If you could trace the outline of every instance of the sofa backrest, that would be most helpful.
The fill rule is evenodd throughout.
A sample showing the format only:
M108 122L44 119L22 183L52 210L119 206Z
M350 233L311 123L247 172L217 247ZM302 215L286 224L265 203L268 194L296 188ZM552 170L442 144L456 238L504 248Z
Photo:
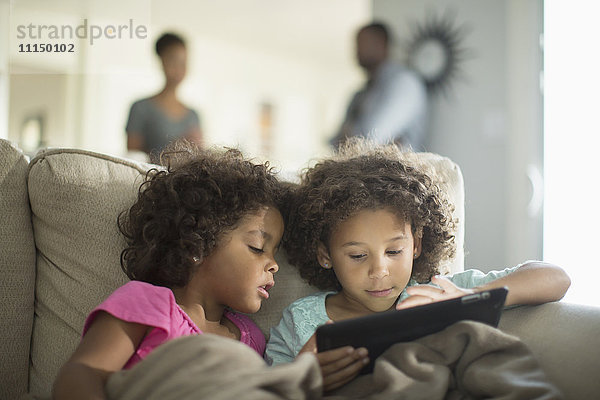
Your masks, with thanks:
M35 395L48 395L58 370L74 350L79 340L85 318L89 311L128 279L120 268L119 256L125 244L117 228L117 216L134 202L140 184L146 172L152 165L81 150L55 149L40 152L30 163L27 179L28 193L21 187L20 207L29 210L25 196L29 195L32 222L27 221L28 213L24 214L22 223L14 222L15 226L30 226L18 233L30 241L29 250L32 254L31 225L38 257L20 260L21 269L30 271L22 279L26 288L19 302L28 305L19 324L25 327L23 335L29 344L30 321L34 314L29 365L29 391ZM252 317L266 334L271 326L279 321L283 308L294 300L316 290L300 279L295 269L286 263L284 254L279 254L278 259L280 268L269 300L264 303L261 311ZM455 217L459 218L461 227L457 236L458 254L449 269L455 271L463 270L463 193L462 176L457 166L446 158L423 152L410 162L424 163L435 171L442 185L447 187L456 206ZM25 369L22 356L16 363L6 366L8 371ZM2 259L2 273L9 268ZM34 264L35 269L35 293L33 287ZM1 243L5 244L5 231L2 235ZM31 309L34 292L35 308ZM21 315L9 315L14 320ZM23 185L23 171L19 179ZM7 313L3 305L2 312Z
M22 152L5 140L0 139L0 314L0 399L13 399L27 390L28 380L28 368L33 317L35 271L35 246L33 237L26 179L27 175L28 161Z
M43 395L48 393L58 370L74 350L79 340L85 318L92 308L105 299L113 290L126 282L127 278L120 268L120 253L126 244L117 227L117 216L135 201L136 193L145 173L151 165L83 151L59 150L49 150L41 153L31 161L28 179L28 184L37 255L37 270L35 294L35 314L33 334L31 340L30 393Z

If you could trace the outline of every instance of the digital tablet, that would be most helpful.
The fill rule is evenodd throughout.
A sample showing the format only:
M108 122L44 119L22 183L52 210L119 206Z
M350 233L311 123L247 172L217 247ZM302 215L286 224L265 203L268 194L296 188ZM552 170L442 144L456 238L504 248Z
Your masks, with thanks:
M456 322L463 320L473 320L497 327L508 291L507 287L502 287L480 292L456 298L400 310L393 310L357 318L349 319L321 326L316 330L317 347L319 352L349 345L355 348L364 347L368 349L370 362L360 373L367 373L372 372L374 360L394 343L411 341L440 331Z

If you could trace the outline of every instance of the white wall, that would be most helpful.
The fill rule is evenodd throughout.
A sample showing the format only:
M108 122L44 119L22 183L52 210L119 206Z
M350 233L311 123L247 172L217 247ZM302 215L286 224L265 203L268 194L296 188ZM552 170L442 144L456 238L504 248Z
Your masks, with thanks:
M515 126L519 126L518 135L527 134L525 124L518 116L519 109L509 106L511 100L524 94L521 89L536 90L537 79L530 82L525 78L515 78L514 66L532 61L514 45L520 41L528 41L528 31L521 29L518 34L508 32L518 23L511 20L519 3L494 0L450 0L442 2L429 0L374 0L373 17L391 24L399 40L410 38L412 23L425 21L427 14L441 16L447 11L455 14L455 26L463 25L468 29L461 47L469 50L470 57L461 64L462 79L455 81L448 97L435 97L431 104L431 114L429 150L449 157L459 164L464 174L466 191L466 225L465 238L466 266L485 269L509 266L528 258L541 257L541 247L534 244L524 249L516 249L514 239L515 227L511 221L516 211L509 211L510 197L527 198L526 176L523 171L509 168L516 134ZM529 99L522 99L521 104L527 110L534 107ZM539 21L529 19L524 22L535 29ZM519 200L519 205L511 206L521 211L527 201ZM541 130L529 134L541 136ZM541 121L541 114L533 118ZM529 72L530 66L523 67ZM515 176L520 176L518 183Z
M84 40L75 39L54 43L73 43L76 50L72 53L35 53L19 52L19 45L47 43L36 39L19 39L17 29L19 25L37 24L42 25L69 25L75 27L83 22L79 16L82 12L74 5L51 8L38 7L36 2L21 1L12 3L10 11L9 37L10 45L6 54L9 61L11 89L10 94L8 134L9 139L19 145L21 126L25 117L40 113L45 116L45 136L43 146L60 147L80 147L83 117L82 111L85 75L82 69L86 54ZM57 6L56 2L49 5Z
M66 124L67 118L66 102L67 76L63 74L37 74L15 74L11 76L10 109L11 117L9 121L9 131L13 133L11 140L18 141L23 121L34 116L41 115L44 119L45 123L44 130L55 133L41 144L45 147L56 147L63 143L68 143ZM31 150L24 147L23 150Z
M545 172L544 168L543 95L541 86L543 81L543 34L543 0L507 0L507 79L506 84L508 117L507 122L507 148L506 157L507 185L505 193L506 213L505 245L507 262L511 264L530 259L543 259L543 216Z

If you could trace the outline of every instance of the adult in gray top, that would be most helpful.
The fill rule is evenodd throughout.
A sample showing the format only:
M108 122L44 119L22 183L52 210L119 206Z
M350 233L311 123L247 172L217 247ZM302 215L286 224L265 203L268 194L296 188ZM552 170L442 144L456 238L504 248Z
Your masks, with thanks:
M416 73L396 63L389 59L389 44L390 38L387 27L380 23L373 23L360 28L356 38L357 63L365 70L368 79L364 87L355 94L348 107L344 121L337 135L329 142L336 147L351 136L368 136L378 143L394 142L417 151L423 151L427 112L427 94L425 84Z
M158 56L160 57L165 78L165 85L161 92L151 97L136 101L131 107L126 128L128 150L140 150L150 155L151 162L158 162L158 156L167 144L174 140L182 137L197 143L201 143L202 137L199 118L196 112L179 101L176 95L176 89L185 77L187 62L187 52L183 38L171 33L165 33L157 40L155 48Z

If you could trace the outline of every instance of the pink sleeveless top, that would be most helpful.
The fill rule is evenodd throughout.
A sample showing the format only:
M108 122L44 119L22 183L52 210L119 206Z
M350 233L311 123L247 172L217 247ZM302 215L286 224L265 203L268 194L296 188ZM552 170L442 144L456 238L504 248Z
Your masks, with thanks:
M104 311L123 321L146 325L153 328L143 339L136 351L123 368L128 369L143 359L157 347L164 342L183 336L201 334L202 332L185 312L177 305L172 291L168 288L154 285L139 281L131 281L116 290L102 303L93 310L86 319L82 336L86 333L98 312ZM226 310L224 316L237 326L241 333L240 341L253 349L263 356L265 349L265 337L259 328L249 317Z

